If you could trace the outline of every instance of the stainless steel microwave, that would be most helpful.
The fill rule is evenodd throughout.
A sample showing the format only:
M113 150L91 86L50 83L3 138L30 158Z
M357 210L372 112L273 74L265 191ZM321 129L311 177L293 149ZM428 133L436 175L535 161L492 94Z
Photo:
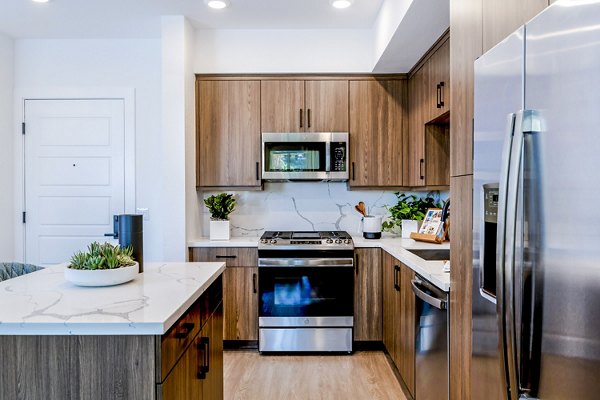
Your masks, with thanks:
M313 180L344 181L349 179L348 155L349 149L348 139L350 135L346 132L307 132L305 133L262 133L262 179L274 181L291 180Z

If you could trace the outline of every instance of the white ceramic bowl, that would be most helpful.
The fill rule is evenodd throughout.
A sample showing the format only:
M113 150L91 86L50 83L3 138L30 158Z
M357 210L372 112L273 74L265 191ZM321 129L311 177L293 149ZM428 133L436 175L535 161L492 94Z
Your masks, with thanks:
M96 270L83 270L67 268L64 269L64 276L67 281L79 286L111 286L121 284L133 280L139 272L139 265L137 261L135 264L131 266L114 269Z

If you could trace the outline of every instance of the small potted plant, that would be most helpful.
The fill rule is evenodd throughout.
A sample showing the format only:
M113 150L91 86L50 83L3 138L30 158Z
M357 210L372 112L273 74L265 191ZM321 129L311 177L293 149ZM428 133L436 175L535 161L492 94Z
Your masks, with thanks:
M441 208L442 204L439 200L439 192L429 192L425 197L421 198L414 195L407 195L404 193L396 192L395 194L398 199L397 205L386 207L391 214L387 221L383 222L382 227L384 231L393 231L400 227L403 238L409 238L411 232L417 232L420 224L429 208Z
M131 246L122 248L118 245L113 245L109 243L101 244L97 242L92 242L88 247L87 251L81 251L77 252L72 256L69 264L64 271L65 279L70 282L80 286L109 286L124 283L133 279L139 273L139 264L133 259L132 254L133 250Z
M220 194L213 195L205 199L204 202L210 213L210 240L230 240L230 226L229 215L234 211L236 204L236 200L233 198L233 194L219 193Z

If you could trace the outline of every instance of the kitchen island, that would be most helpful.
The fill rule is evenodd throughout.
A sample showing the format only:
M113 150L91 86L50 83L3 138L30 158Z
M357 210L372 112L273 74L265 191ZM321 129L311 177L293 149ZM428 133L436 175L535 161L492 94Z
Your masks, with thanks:
M145 263L144 272L126 284L108 287L79 287L65 281L63 275L64 265L55 266L0 283L0 358L2 362L0 373L0 399L133 399L222 398L222 274L226 266L222 262L205 263Z

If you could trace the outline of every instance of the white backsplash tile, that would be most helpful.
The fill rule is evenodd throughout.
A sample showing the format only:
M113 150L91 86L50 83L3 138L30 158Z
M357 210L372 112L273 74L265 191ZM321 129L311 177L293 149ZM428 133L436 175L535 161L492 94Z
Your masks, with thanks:
M370 215L390 215L384 206L396 204L396 197L393 191L348 191L346 182L286 182L284 183L265 183L264 191L258 192L247 191L239 192L227 191L234 194L238 204L230 217L233 237L240 236L260 236L266 230L343 230L356 234L360 232L360 215L353 207L363 200ZM209 214L204 204L199 204L202 210L202 233L206 238L209 234ZM448 197L448 192L441 192L443 200ZM210 196L215 193L204 193L203 198Z

